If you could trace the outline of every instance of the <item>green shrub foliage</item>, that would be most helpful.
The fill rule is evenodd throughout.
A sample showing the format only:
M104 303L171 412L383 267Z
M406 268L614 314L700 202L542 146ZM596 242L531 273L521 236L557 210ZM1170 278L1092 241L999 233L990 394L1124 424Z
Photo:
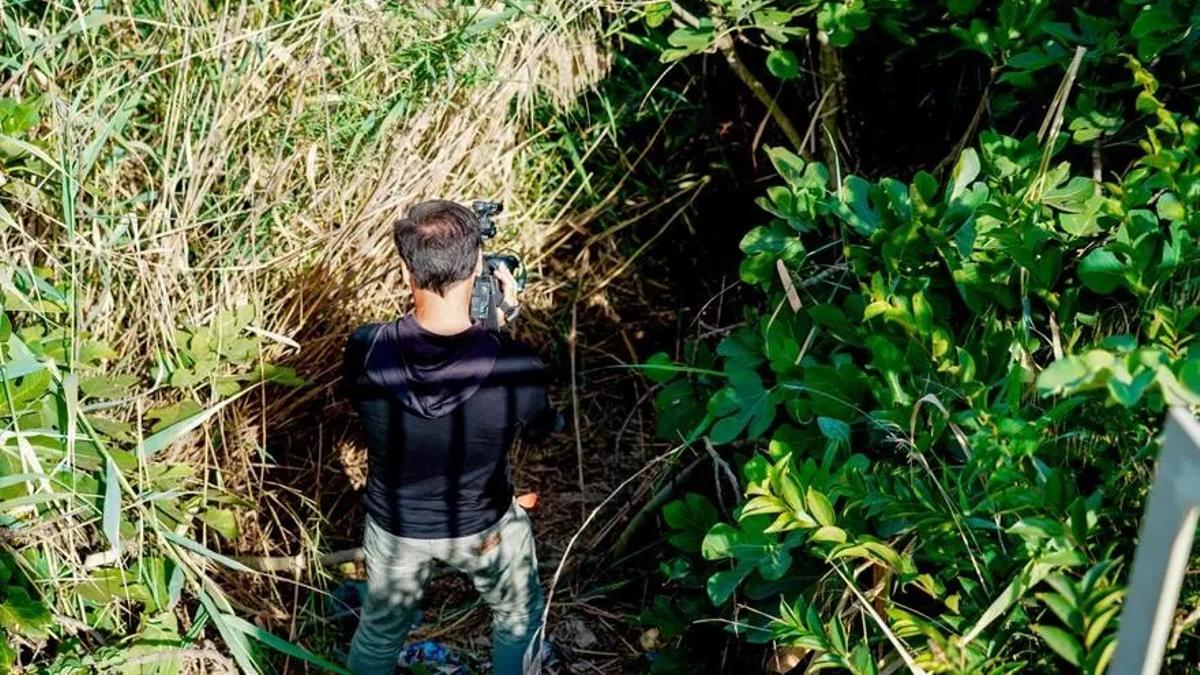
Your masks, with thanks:
M1172 89L1180 108L1168 105L1151 66L1190 69L1169 56L1195 52L1194 17L1183 3L1115 4L1107 17L1048 5L1005 1L997 12L973 2L948 2L949 32L997 63L999 100L1034 90L1037 77L1063 78L1075 46L1088 47L1077 92L1062 109L1061 127L1016 137L989 130L979 132L943 178L921 171L909 180L865 180L775 146L767 151L779 178L758 201L770 218L742 238L741 279L761 290L762 300L708 357L699 348L680 367L657 355L646 371L659 382L660 432L680 439L706 438L737 471L742 495L734 504L690 494L663 510L675 556L661 566L682 599L700 593L744 640L799 648L812 656L810 666L873 674L902 662L931 672L1104 671L1112 655L1125 578L1166 406L1200 406L1200 350L1196 350L1200 209L1195 99ZM890 30L920 23L891 3L806 3L840 21L829 36L842 45L874 19ZM1131 150L1128 166L1097 168L1078 146L1115 133ZM726 2L707 5L719 17L784 44L789 37L763 27L762 6L740 19ZM774 57L766 68L782 78L796 69L787 57ZM694 47L672 33L677 50Z
M264 663L256 640L321 667L338 670L337 666L236 616L219 582L210 574L213 565L249 572L242 564L213 550L219 540L232 541L239 535L234 508L243 505L220 487L203 463L165 460L171 446L196 440L191 434L235 399L262 383L303 384L291 369L262 362L262 339L247 328L256 313L252 304L218 312L204 326L186 325L175 332L176 350L158 355L148 378L113 373L117 353L108 346L72 329L73 289L55 281L48 271L0 266L0 486L0 674L32 661L46 673L179 673L183 662L171 652L195 645L205 626L214 625L242 670L256 673ZM131 404L143 414L130 421Z

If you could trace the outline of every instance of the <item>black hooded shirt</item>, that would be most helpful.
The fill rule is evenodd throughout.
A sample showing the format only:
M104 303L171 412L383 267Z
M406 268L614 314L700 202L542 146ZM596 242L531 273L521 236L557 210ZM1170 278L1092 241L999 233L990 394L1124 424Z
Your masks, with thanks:
M543 363L527 346L503 334L477 326L455 335L441 335L424 330L410 314L394 322L363 325L352 334L345 349L344 386L363 423L368 454L368 473L365 498L367 513L385 530L397 536L424 539L459 537L479 533L498 521L511 504L513 491L509 478L506 453L518 435L528 438L544 435L552 425L553 414L547 401Z

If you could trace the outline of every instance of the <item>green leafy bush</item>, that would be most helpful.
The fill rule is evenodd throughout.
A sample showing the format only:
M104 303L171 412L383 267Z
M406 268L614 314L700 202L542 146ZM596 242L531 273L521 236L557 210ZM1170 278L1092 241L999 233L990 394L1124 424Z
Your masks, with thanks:
M716 511L697 494L666 507L666 520L681 556L662 565L680 589L703 590L715 608L750 606L729 628L751 642L773 641L811 651L813 665L874 674L902 660L931 672L1057 670L1070 666L1099 674L1111 658L1121 595L1162 413L1167 405L1200 406L1200 355L1195 346L1200 187L1195 178L1200 126L1158 102L1154 78L1132 57L1127 57L1144 137L1130 166L1111 182L1098 183L1065 158L1069 135L1016 138L989 131L962 154L944 182L920 171L907 183L890 178L832 180L829 168L777 147L767 152L783 183L768 188L760 204L773 218L743 238L742 280L763 289L764 303L718 345L719 367L706 363L700 375L657 358L659 379L679 397L690 391L708 404L695 429L715 445L731 445L745 497L698 541L696 514Z
M236 501L201 464L170 459L169 447L187 443L190 435L253 385L266 381L300 384L293 371L263 363L261 339L247 328L255 312L252 305L217 313L211 323L177 331L178 351L160 356L153 389L145 387L141 376L112 374L113 349L72 329L73 294L43 271L0 267L0 529L0 673L19 665L41 667L52 673L115 672L180 673L181 660L171 652L197 644L210 624L228 645L238 666L247 672L260 669L261 659L251 638L323 667L337 667L238 618L209 567L216 565L249 572L242 564L214 550L217 540L237 539Z

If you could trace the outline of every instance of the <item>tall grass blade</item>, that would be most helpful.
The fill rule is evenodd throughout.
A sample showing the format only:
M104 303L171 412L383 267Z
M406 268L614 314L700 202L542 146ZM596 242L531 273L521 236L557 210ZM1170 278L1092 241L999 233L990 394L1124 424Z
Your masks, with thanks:
M146 456L151 456L165 448L178 439L201 425L211 418L222 409L253 389L247 388L228 398L208 408L171 425L159 431L144 439L141 449Z
M235 560L212 550L194 540L164 529L159 532L168 541L207 558L240 572L254 573L254 570Z
M980 635L985 628L1001 616L1028 591L1047 577L1053 569L1052 566L1034 559L1021 572L988 607L968 633L963 638L962 643L964 647Z
M63 492L40 492L3 501L0 501L0 513L10 513L25 508L44 503L69 499L71 494Z
M233 656L236 663L244 673L256 674L262 672L258 664L251 653L250 646L244 633L231 627L225 619L226 614L220 611L216 604L207 591L200 589L199 596L202 604Z
M222 617L230 627L241 631L245 634L284 654L311 664L332 672L348 675L350 671L301 647L234 615L226 615Z
M106 457L105 482L105 491L103 503L102 524L102 530L110 545L110 550L114 552L120 551L120 533L119 529L121 506L121 500L119 476L119 470L114 460L110 457Z
M85 149L80 160L77 175L79 180L85 179L100 153L111 137L120 134L131 118L141 99L141 89L134 92L122 102L117 111Z
M2 489L24 483L31 483L36 481L53 480L49 476L39 473L21 473L4 476L0 476L0 489Z

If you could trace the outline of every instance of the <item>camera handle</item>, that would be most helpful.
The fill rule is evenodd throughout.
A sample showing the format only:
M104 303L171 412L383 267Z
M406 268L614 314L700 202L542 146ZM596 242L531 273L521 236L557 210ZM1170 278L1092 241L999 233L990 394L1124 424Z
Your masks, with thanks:
M474 281L470 305L470 313L473 321L481 322L487 330L499 330L497 315L498 301L502 296L496 276L486 269Z

